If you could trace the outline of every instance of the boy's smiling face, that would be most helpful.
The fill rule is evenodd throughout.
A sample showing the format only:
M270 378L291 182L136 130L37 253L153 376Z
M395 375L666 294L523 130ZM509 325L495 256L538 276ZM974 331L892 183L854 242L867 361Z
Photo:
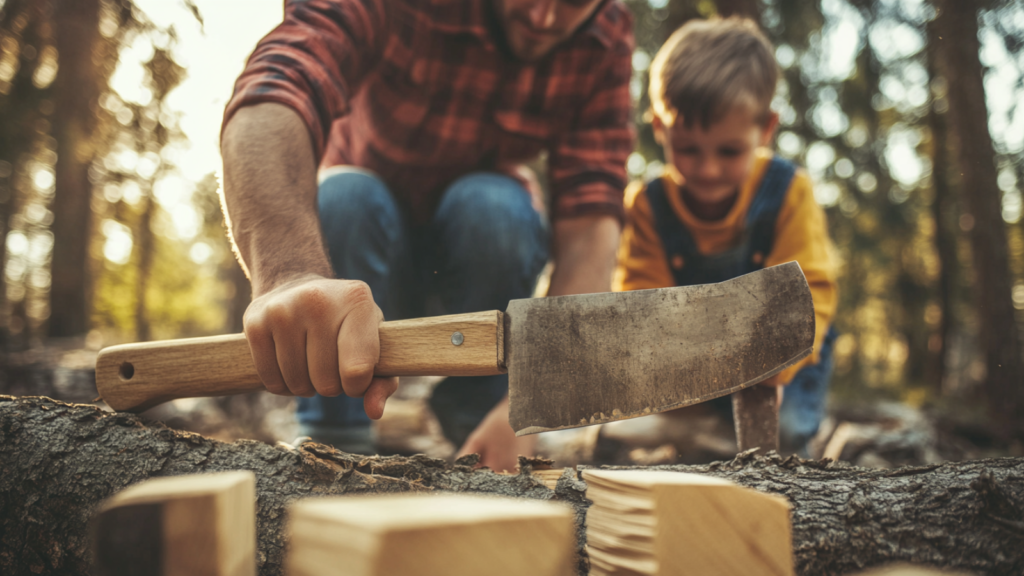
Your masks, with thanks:
M725 212L732 204L740 187L749 176L753 166L755 149L768 144L778 123L778 116L771 112L767 119L753 112L749 106L738 105L705 130L698 121L687 127L681 117L676 117L671 125L657 115L653 119L654 136L662 146L666 161L683 177L688 204L695 204L697 215L703 217L701 213L707 211L721 219L726 214L714 208L725 206Z

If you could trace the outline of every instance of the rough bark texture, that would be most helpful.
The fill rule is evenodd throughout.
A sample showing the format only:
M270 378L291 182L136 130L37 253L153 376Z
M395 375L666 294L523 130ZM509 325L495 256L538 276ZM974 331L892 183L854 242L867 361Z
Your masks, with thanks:
M454 465L426 457L362 457L341 453L313 443L294 448L244 441L228 444L146 423L134 415L105 413L91 406L67 404L48 399L0 397L0 574L87 574L88 559L87 524L98 503L127 486L150 477L239 469L252 470L257 476L258 563L261 575L280 575L284 551L282 530L285 504L297 497L424 490L491 493L519 497L565 501L574 506L580 526L586 517L585 484L566 472L553 492L528 474L509 476L471 470L472 459L462 459ZM1024 459L1001 459L890 470L872 470L835 463L745 454L731 461L702 466L667 466L658 468L710 474L787 497L793 505L793 537L798 574L845 574L866 567L898 560L954 569L976 574L1019 575L1024 571ZM586 573L586 561L581 559L580 574ZM522 462L528 473L532 463Z
M978 10L987 3L979 0L942 0L936 3L940 13L934 22L941 39L939 47L947 77L952 79L948 90L950 128L957 144L962 191L967 212L973 219L970 235L973 262L976 273L975 298L978 309L980 336L986 360L985 390L992 414L1003 429L1004 435L1024 434L1021 412L1024 408L1024 368L1011 294L1013 277L1009 264L1007 236L1002 213L1002 196L997 184L995 154L989 129L978 33Z

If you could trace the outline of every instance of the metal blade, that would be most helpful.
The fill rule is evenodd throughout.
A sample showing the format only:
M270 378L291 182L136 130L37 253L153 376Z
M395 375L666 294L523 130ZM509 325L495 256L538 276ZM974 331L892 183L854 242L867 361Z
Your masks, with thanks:
M626 292L516 300L509 303L506 319L506 361L510 375L510 422L517 435L590 425L641 416L702 402L728 394L766 379L810 354L813 345L815 318L809 287L797 262L790 262L717 284Z

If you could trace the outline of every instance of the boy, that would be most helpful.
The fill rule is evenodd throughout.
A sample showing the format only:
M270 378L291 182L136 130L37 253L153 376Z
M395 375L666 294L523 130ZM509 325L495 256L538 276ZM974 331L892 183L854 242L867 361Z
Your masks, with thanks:
M622 236L614 282L615 290L633 290L719 282L763 268L795 260L801 265L811 290L816 316L815 353L760 385L786 386L780 413L780 443L783 450L806 455L806 442L816 433L823 411L830 373L833 333L830 327L837 303L835 272L824 211L815 203L808 175L767 150L779 118L770 108L779 74L771 45L751 20L732 18L688 23L673 34L653 60L649 92L652 104L652 124L656 139L663 149L667 167L660 178L628 188L626 194L627 222Z

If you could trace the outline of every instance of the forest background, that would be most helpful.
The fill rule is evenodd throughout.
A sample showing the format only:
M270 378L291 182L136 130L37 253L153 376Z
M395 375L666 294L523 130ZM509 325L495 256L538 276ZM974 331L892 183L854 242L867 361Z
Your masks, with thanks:
M741 14L757 19L773 41L784 76L773 105L782 118L775 149L806 167L815 182L815 197L827 212L841 270L832 404L887 398L985 425L999 444L1016 452L1024 450L1024 218L1024 3L1009 0L627 0L636 20L633 91L640 140L627 165L632 178L650 177L661 168L660 151L645 123L647 68L659 45L688 18ZM97 348L115 343L238 332L250 296L248 283L231 254L220 210L217 141L220 117L232 83L256 41L282 17L281 0L0 0L0 238L0 368L23 352L49 346Z

